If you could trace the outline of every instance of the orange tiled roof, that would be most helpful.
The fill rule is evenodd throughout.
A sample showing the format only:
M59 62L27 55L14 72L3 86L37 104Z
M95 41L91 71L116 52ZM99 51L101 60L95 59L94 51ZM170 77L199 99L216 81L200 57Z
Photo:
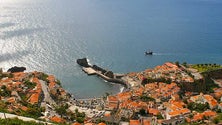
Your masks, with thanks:
M71 125L82 125L80 123L76 122Z
M83 125L96 125L93 123L86 123Z
M140 121L138 120L130 120L130 125L140 125Z
M32 78L34 79L31 81L36 83L36 90L33 89L33 93L28 100L31 104L34 104L39 102L40 95L42 91L41 84L38 78L34 77L36 78Z
M102 122L97 125L106 125L106 124Z
M107 114L107 112L103 115L106 117L110 117L111 115L111 113L109 111Z
M34 95L33 93L29 99L29 102L32 104L38 103L39 99L39 94L38 93L34 93Z
M26 74L27 73L21 72L16 72L11 74L13 74L13 80L18 81L24 78Z
M143 121L143 125L150 125L151 124L149 120L144 119Z
M202 114L205 114L203 115L208 117L215 116L216 116L217 113L213 111L209 110L207 111L206 111Z
M154 115L158 115L159 111L158 109L151 108L149 109L148 110L149 113Z
M15 103L16 100L15 97L11 97L7 99L7 102L11 103Z
M25 106L23 106L20 108L24 111L27 111L29 109Z
M55 77L53 75L50 75L46 78L50 81L48 82L55 82Z
M108 96L107 99L107 101L112 102L118 102L118 100L116 96Z
M193 121L198 121L203 119L203 114L199 113L193 116Z
M132 95L131 92L123 92L118 94L117 93L117 97L119 101L123 101L129 99L131 96Z
M57 116L54 116L50 118L51 121L59 123L64 123L65 121L65 120Z

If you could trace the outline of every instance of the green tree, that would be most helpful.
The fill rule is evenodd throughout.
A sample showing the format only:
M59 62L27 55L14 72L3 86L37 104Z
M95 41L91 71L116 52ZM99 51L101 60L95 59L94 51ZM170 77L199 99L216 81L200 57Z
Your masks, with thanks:
M182 65L186 67L187 67L187 62L183 62L183 64Z
M66 114L66 107L62 105L63 106L56 107L55 110L61 117L65 114Z
M175 64L176 65L179 67L180 67L179 62L180 61L176 61Z
M216 116L213 120L214 125L215 124L218 124L220 121L221 120L217 117Z
M160 114L162 113L158 113L157 115L157 119L164 119L162 115Z
M144 109L140 109L139 111L140 115L144 116L147 115L146 110Z

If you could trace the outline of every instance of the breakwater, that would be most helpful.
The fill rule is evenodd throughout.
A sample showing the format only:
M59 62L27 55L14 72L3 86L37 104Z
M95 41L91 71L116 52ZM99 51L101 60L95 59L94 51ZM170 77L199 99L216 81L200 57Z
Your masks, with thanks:
M96 65L90 65L87 60L86 58L81 58L83 59L77 59L77 63L81 66L82 66L82 69L86 74L91 75L96 75L105 80L109 82L116 83L123 85L125 88L129 88L128 84L126 84L126 82L122 79L120 79L126 75L124 74L118 74L111 72L113 71L107 70L106 70Z

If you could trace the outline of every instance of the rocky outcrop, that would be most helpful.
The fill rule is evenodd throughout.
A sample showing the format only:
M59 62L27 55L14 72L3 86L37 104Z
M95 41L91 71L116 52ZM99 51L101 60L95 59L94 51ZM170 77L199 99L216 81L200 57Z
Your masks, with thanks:
M89 66L88 62L86 58L81 58L83 59L77 59L77 64L79 64L81 66L86 67L90 67L90 64Z
M23 72L27 69L24 67L19 67L15 66L13 67L7 70L9 71L6 72L12 72L10 73L19 72Z

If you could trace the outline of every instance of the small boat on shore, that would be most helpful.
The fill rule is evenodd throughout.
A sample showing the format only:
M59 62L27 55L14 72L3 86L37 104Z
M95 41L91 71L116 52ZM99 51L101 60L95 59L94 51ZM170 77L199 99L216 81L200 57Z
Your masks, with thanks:
M153 51L147 51L146 50L145 55L153 55Z

